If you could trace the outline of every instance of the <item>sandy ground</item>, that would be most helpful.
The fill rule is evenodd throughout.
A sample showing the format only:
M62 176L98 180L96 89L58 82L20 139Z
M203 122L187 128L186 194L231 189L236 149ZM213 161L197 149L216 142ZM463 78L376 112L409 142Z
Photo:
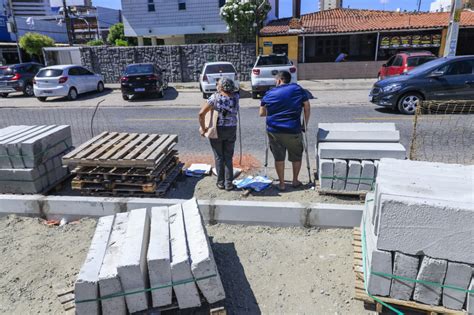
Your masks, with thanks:
M286 313L339 314L369 314L363 308L363 302L352 300L354 288L354 275L352 271L352 261L351 230L330 230L233 226L220 224L208 227L208 232L213 241L213 250L223 281L227 296L225 304L229 314ZM85 219L76 224L63 227L47 227L39 219L8 216L0 219L0 251L2 255L2 262L0 266L0 314L60 314L62 310L53 289L55 284L72 285L86 255L95 226L95 220Z

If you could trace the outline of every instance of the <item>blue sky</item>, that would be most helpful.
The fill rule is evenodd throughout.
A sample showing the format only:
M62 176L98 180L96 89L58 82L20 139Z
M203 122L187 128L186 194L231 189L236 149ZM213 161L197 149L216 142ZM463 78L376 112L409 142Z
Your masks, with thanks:
M417 6L417 0L343 0L344 7L367 9L378 9L395 10L398 8L410 11L415 10ZM302 0L302 14L317 11L319 0ZM121 5L121 0L93 0L93 5L120 9ZM279 14L283 17L291 15L292 0L280 0L281 14ZM422 0L422 10L427 11L432 0Z

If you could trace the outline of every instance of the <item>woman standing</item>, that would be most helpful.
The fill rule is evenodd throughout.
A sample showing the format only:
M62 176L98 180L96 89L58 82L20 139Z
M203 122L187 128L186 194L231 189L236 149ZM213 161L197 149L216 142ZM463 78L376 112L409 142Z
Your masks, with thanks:
M217 130L218 139L210 139L210 143L215 157L215 165L217 176L217 187L229 191L235 189L232 183L233 177L233 158L236 139L237 123L239 107L239 94L235 92L235 86L233 80L227 78L223 78L217 82L217 92L210 97L204 104L199 114L200 132L203 137L207 131L205 124L205 116L211 110L218 111Z

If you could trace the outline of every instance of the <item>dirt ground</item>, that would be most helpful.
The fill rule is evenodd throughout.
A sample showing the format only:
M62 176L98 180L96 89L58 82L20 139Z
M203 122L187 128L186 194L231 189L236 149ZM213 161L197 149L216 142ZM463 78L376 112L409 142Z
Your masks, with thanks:
M293 228L274 228L253 226L249 227L218 224L207 228L213 243L213 251L220 271L227 295L225 304L229 314L286 313L340 314L369 314L363 308L363 302L353 300L354 282L354 275L352 271L352 260L351 231L336 229L325 230ZM62 310L53 290L56 284L69 285L73 283L87 252L95 227L95 220L84 219L75 224L70 224L63 227L48 227L37 218L24 218L11 215L0 219L0 251L2 255L2 262L0 266L0 314L60 314Z

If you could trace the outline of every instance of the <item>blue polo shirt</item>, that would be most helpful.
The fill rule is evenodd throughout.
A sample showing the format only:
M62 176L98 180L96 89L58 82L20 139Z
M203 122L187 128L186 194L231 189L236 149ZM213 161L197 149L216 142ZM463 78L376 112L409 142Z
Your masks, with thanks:
M296 83L291 83L289 84L283 84L268 91L262 99L261 106L265 106L267 110L267 116L266 120L267 124L267 132L280 133L297 134L302 132L301 119L301 115L303 108L303 102L308 101L308 96L304 89Z

